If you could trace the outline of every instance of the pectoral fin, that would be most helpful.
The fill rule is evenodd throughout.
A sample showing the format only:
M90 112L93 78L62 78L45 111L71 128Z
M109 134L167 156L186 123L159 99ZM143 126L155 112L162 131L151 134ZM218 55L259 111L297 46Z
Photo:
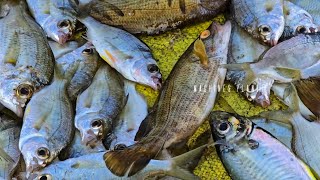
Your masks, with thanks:
M298 69L289 68L281 67L275 67L274 69L277 73L286 78L290 79L297 80L301 79L301 71Z
M205 46L202 40L201 39L197 39L194 44L194 54L199 57L200 61L201 64L207 67L208 65L208 60L209 62L208 57L206 51Z

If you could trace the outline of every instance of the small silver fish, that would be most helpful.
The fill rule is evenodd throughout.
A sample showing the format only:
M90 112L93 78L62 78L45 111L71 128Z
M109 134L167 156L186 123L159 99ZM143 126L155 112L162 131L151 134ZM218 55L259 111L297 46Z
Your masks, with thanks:
M46 166L52 162L57 157L61 150L67 146L72 141L73 127L73 108L66 91L67 85L67 81L63 79L62 80L60 75L56 75L54 80L51 84L35 94L28 104L25 111L19 144L19 148L23 155L26 165L27 172L30 173ZM54 73L58 74L60 73L56 72Z
M58 0L27 0L28 5L30 11L37 22L43 29L48 37L57 42L60 44L64 44L65 43L69 40L71 39L75 32L75 30L76 18L74 18L70 16L62 10L60 8L62 7L57 7ZM67 0L65 0L64 2L63 0L64 5L68 7L69 4Z
M105 152L100 153L96 153L83 156L77 158L73 158L60 162L56 162L52 164L40 171L33 174L30 179L53 179L57 180L70 179L90 179L103 180L107 179L111 180L128 179L143 179L157 175L167 175L181 179L188 180L194 180L199 178L194 175L187 170L183 169L183 166L191 162L198 160L201 156L206 146L204 145L179 156L165 160L151 160L145 168L135 175L130 177L120 177L113 174L105 165L103 156Z
M126 98L124 90L124 86L122 77L113 69L106 63L101 65L96 74L91 84L85 91L81 93L77 99L76 106L75 127L80 131L82 139L82 143L86 145L94 146L94 144L102 139L105 139L107 134L111 131L114 119L118 116L125 105L126 101Z
M211 112L210 119L211 130L215 140L220 144L218 150L223 163L233 180L234 179L240 180L253 179L265 180L274 179L302 179L306 180L315 178L308 167L299 159L284 145L261 128L257 127L248 119L235 114L228 113L220 111L215 112Z
M232 32L229 44L228 57L228 64L237 63L246 63L257 62L265 52L269 49L269 47L260 43L234 22L232 28ZM249 101L253 101L259 105L263 107L270 105L270 101L269 97L270 93L270 89L273 82L273 79L263 78L257 79L257 81L261 81L263 79L264 82L254 82L248 86L245 86L241 83L246 76L246 72L242 71L227 71L227 79L234 83L236 86L238 91L244 92ZM259 87L255 86L259 83Z
M299 33L313 33L318 32L318 25L315 24L311 15L306 11L300 7L286 0L284 0L284 6L285 24L285 28L282 36L293 36L298 34Z
M64 78L70 82L68 85L67 90L70 100L74 101L80 93L86 89L91 83L94 76L99 67L99 63L100 59L98 54L95 49L91 43L86 43L80 47L64 55L58 59L56 59L56 63L60 69L58 70L63 73Z
M285 23L284 19L283 8L283 0L249 0L251 1L243 0L232 0L231 7L233 11L234 18L237 23L254 37L272 46L276 45L283 32Z
M141 123L146 117L148 114L148 107L146 102L143 96L136 91L135 87L135 83L124 79L124 85L125 93L128 97L127 103L119 116L116 120L112 133L106 140L110 143L109 149L120 149L135 144L135 136L138 130Z
M65 43L65 44L62 45L54 41L49 40L49 42L48 40L51 49L55 58L56 59L57 59L66 54L78 48L79 46L78 42L74 41L70 41Z
M259 115L265 118L270 119L288 124L292 126L293 132L292 147L293 151L297 154L297 156L306 162L316 174L320 175L320 157L316 155L320 153L320 147L316 145L320 143L320 133L319 135L320 127L320 121L310 121L303 117L300 111L300 107L298 94L295 88L291 83L285 89L283 95L284 96L279 98L281 98L285 104L289 106L289 110L285 111L273 111L263 112Z

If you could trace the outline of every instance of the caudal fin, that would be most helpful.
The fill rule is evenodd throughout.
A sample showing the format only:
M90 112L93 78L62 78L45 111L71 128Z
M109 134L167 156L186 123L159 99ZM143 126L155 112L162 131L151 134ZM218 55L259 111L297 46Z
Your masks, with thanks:
M136 145L131 146L126 149L122 150L115 150L107 152L104 155L104 160L106 165L112 173L116 175L121 177L126 175L129 177L135 174L141 170L146 166L147 166L151 159L155 157L157 153L155 153L151 150L144 147L142 147L136 144Z

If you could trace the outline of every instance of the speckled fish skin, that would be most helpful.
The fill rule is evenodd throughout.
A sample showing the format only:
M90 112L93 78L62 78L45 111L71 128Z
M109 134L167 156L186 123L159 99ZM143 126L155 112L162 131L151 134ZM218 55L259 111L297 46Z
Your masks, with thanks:
M235 114L230 114L222 111L212 112L210 122L213 136L216 140L224 143L217 148L220 153L220 156L224 165L233 179L241 180L252 179L266 180L271 179L315 179L309 169L284 145L265 131L263 129L253 126L252 122L248 119Z
M307 11L311 14L314 19L314 21L319 27L320 25L320 0L311 0L313 1L307 0L290 0L290 1L298 6L299 6Z
M203 20L208 19L222 12L226 9L229 0L213 0L209 1L201 0L179 0L174 1L170 0L121 0L122 1L114 0L94 0L90 1L86 0L80 0L80 5L87 6L90 15L102 23L122 28L131 33L144 33L153 34L157 33L178 27L183 24L197 20Z
M83 180L90 179L104 180L106 179L111 180L130 179L134 180L139 179L148 179L153 177L156 175L166 175L186 180L194 180L199 178L181 167L185 166L188 163L198 160L201 156L206 146L206 145L200 147L178 156L165 160L151 160L147 166L142 170L135 175L131 177L120 177L113 174L105 165L103 155L107 152L89 154L77 158L73 158L63 161L54 163L45 168L39 172L35 172L30 179L39 179L42 175L50 179L60 180L69 179L79 179Z
M30 11L37 22L43 29L48 37L57 42L63 44L70 40L74 34L75 30L76 18L72 17L65 13L59 8L64 8L57 5L64 5L68 7L70 1L66 0L62 1L63 0L27 0L28 5Z
M80 46L78 42L74 41L70 41L65 43L65 44L62 45L54 41L49 40L49 42L48 40L51 49L53 53L55 59L57 59L66 54L76 49Z
M233 12L234 18L237 23L254 37L272 46L276 45L283 32L285 23L284 19L283 10L283 0L250 0L252 1L244 0L232 0L231 7Z
M112 133L106 140L110 142L109 149L116 149L126 147L135 144L136 141L134 140L137 132L141 123L145 118L148 114L148 108L147 103L142 95L137 92L135 87L135 83L125 80L124 83L125 92L128 97L127 103L115 123Z
M293 36L298 34L299 33L311 33L318 32L318 25L314 24L313 18L312 17L307 11L296 5L286 0L284 0L284 8L285 22L285 26L284 31L282 36Z
M209 29L211 35L203 40L209 61L207 67L203 66L193 51L193 43L189 48L181 57L174 67L164 85L159 98L158 104L155 105L156 115L154 120L156 124L148 135L144 137L137 143L121 151L114 150L106 153L105 158L107 167L115 174L122 176L128 172L129 176L134 174L145 167L148 161L154 158L162 150L173 148L177 144L183 142L193 134L204 121L213 107L218 90L218 86L222 87L225 78L226 70L222 68L219 68L219 64L227 62L227 52L231 29L231 23L227 21L225 25L212 24ZM202 90L200 92L200 86L202 86Z
M114 119L118 116L125 105L126 101L126 96L125 96L123 80L121 76L113 69L105 63L106 64L101 65L96 74L90 86L82 93L81 93L77 99L76 107L75 126L81 133L82 139L83 144L87 145L94 146L95 143L100 141L105 138L112 128Z
M91 43L86 43L80 47L64 55L55 61L59 66L61 72L63 72L63 75L66 80L70 81L70 84L68 84L67 90L70 100L74 101L80 93L86 89L91 83L93 78L99 67L99 63L100 59L98 54L95 49Z
M158 90L161 86L162 80L162 76L156 62L153 57L150 49L141 41L134 36L123 30L106 25L100 23L91 17L87 17L79 20L87 26L87 32L86 34L88 39L95 47L100 56L112 67L115 69L123 76L127 79L136 82L149 86L156 90Z
M68 159L71 158L75 158L86 155L91 154L102 152L103 152L107 151L102 142L98 143L93 147L87 146L81 142L81 137L80 132L76 130L74 135L73 140L68 147L64 150L66 151L59 155L59 159L62 160Z
M12 176L20 161L20 153L18 145L20 132L21 128L20 124L13 118L10 117L0 112L0 146L1 150L0 155L0 178L3 179L11 179Z
M53 64L54 59L46 38L41 29L33 19L28 15L26 7L24 1L18 0L12 0L3 2L5 7L6 5L9 9L9 13L4 17L0 19L0 41L2 44L0 50L0 64L8 63L13 64L16 68L23 67L27 67L31 68L33 73L32 75L34 79L37 79L37 86L45 85L49 83L53 74L54 62Z
M66 91L67 81L56 77L52 84L37 92L28 104L25 111L19 144L19 148L23 155L26 164L26 168L28 173L42 168L51 163L58 155L60 151L64 148L72 141L73 129L73 108Z
M293 85L290 85L285 88L285 91L283 97L280 97L286 105L288 105L290 109L287 113L280 111L259 114L263 117L274 120L286 123L292 125L293 133L293 137L292 148L296 155L306 162L312 169L316 174L320 175L320 157L315 154L320 154L320 147L316 145L320 143L320 136L319 132L320 128L320 124L319 121L310 121L303 117L300 111L300 107L298 95L296 90Z
M269 49L269 47L260 43L255 39L249 35L246 31L242 29L234 22L233 24L231 36L229 44L228 57L228 64L234 63L238 63L255 62L259 60L263 53ZM264 79L267 81L259 87L263 87L259 90L257 89L251 90L249 86L245 87L242 82L245 77L245 72L241 71L227 71L227 79L234 83L240 92L244 92L249 101L253 101L259 105L264 107L270 105L270 101L269 97L270 93L270 88L272 84L272 80ZM252 84L256 84L256 82Z

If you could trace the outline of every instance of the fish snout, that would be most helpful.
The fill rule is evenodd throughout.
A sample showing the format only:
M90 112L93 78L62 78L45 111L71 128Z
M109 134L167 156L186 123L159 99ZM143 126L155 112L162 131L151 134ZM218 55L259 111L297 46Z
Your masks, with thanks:
M66 43L71 37L71 35L69 34L63 33L59 33L58 38L58 43L62 45Z
M87 146L94 146L94 144L98 141L98 137L96 135L93 130L90 129L88 130L84 133L81 133L81 140L82 144L86 145Z
M262 107L265 108L271 105L270 99L268 98L269 97L262 94L264 93L258 92L255 99L255 102Z

